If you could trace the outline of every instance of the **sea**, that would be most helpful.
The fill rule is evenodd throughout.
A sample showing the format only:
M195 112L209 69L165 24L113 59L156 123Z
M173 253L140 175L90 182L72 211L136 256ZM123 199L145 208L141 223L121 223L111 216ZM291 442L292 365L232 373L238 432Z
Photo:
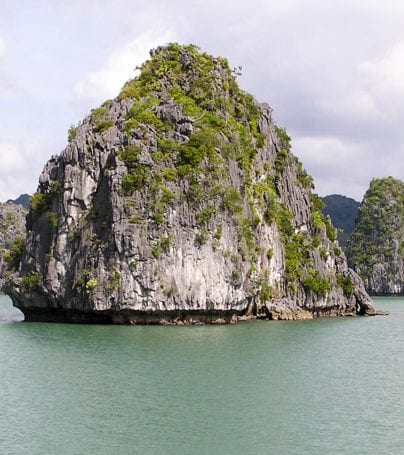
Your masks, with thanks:
M404 454L404 297L374 298L376 306L391 313L387 316L333 318L299 321L250 321L232 325L210 326L127 326L24 323L22 314L12 307L9 297L0 294L0 455L234 454L317 455L333 454L360 455Z

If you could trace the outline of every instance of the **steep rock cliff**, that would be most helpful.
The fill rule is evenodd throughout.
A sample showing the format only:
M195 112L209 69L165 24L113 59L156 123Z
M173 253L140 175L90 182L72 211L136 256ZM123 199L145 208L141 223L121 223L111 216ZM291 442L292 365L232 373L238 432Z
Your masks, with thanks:
M252 96L240 90L226 60L200 53L196 47L171 44L151 52L151 59L140 68L140 75L126 84L117 98L106 102L69 131L69 142L65 150L47 163L40 178L38 192L32 197L28 223L27 247L18 272L9 281L5 289L28 320L131 323L198 322L223 322L245 317L289 319L326 315L373 314L374 310L359 278L347 267L346 258L337 245L335 231L329 219L322 215L318 196L312 194L312 181L290 150L290 139L285 131L275 126L269 105L257 103Z
M404 294L404 182L390 177L381 179L373 179L365 195L359 210L358 220L354 231L348 244L347 252L350 264L360 275L363 279L368 292L374 295L395 294Z

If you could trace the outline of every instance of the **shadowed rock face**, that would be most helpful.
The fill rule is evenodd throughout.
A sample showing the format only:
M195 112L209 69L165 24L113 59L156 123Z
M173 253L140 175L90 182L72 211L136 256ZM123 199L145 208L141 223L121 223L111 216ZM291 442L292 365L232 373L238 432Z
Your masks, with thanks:
M347 252L351 265L361 276L369 293L375 295L404 294L404 182L389 177L381 179L373 179L365 195L360 208L356 227L348 244Z
M117 98L96 109L69 133L69 143L64 151L47 163L41 176L38 191L32 198L28 222L27 248L18 271L7 283L6 291L29 320L116 323L164 323L229 322L243 318L292 319L327 315L372 314L374 310L359 278L348 269L345 257L335 240L335 232L328 218L322 216L318 198L311 193L312 181L290 150L290 139L285 131L275 126L269 106L257 103L252 96L240 90L226 60L200 53L196 47L172 44L151 52L151 59L143 65L139 76L125 85Z

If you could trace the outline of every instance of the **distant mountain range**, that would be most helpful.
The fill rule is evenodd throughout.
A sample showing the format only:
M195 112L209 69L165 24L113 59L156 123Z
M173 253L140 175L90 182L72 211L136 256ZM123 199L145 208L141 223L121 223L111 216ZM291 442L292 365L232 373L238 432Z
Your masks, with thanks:
M8 203L12 203L23 206L24 208L28 210L29 208L30 201L31 197L29 194L23 194L18 197L18 198L14 200L10 199L5 202Z
M359 202L351 198L342 195L334 194L323 197L322 199L325 205L322 212L326 215L329 215L334 226L340 230L338 237L338 239L342 247L345 247L348 240L355 228L355 221L358 215L358 211L360 204Z

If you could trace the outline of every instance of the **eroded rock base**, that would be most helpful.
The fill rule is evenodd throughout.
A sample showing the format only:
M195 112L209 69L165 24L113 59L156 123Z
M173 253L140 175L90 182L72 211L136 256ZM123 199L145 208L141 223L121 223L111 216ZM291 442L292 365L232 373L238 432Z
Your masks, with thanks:
M45 322L91 324L110 324L133 325L188 325L211 324L227 324L256 319L263 320L299 320L314 319L320 317L358 316L359 314L351 310L332 310L328 309L324 310L306 310L302 309L298 310L289 310L285 309L275 310L271 310L263 314L256 315L243 312L227 311L212 311L208 312L194 311L166 311L168 312L154 311L150 312L129 310L119 311L104 311L92 312L57 310L28 309L23 310L26 322ZM388 314L380 311L370 311L366 315L372 316L378 314Z

